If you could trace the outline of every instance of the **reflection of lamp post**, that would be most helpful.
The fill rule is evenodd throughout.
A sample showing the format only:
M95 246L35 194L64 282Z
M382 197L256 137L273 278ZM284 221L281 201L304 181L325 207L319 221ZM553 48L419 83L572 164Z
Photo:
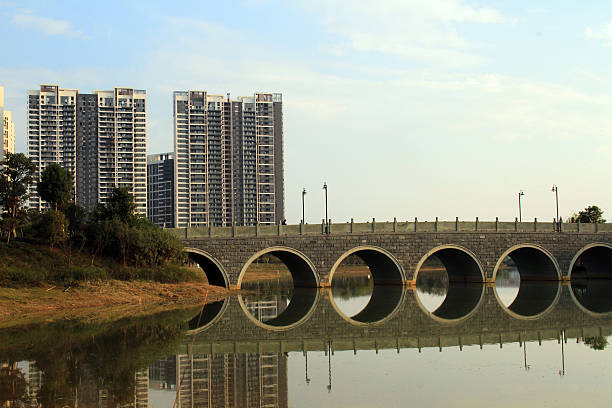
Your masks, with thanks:
M307 385L309 385L311 380L310 379L308 376L308 365L307 352L305 352L305 381Z
M564 329L562 329L561 332L561 345L562 363L562 370L559 371L559 375L562 376L566 375L565 374L564 359L564 342L565 338L564 333Z
M525 193L521 190L518 194L518 198L519 214L519 222L522 222L522 213L521 202L521 198L524 194Z
M302 195L302 224L305 224L305 200L306 190L307 189L303 188Z
M557 228L559 228L558 223L559 225L559 215L558 196L558 187L555 185L554 184L551 191L555 193L556 205L556 218Z
M328 393L330 393L332 388L332 383L331 364L331 341L332 340L328 341L328 374L329 378L327 387Z
M327 235L329 233L328 216L328 204L327 189L327 185L325 181L323 187L323 188L325 191L325 231Z

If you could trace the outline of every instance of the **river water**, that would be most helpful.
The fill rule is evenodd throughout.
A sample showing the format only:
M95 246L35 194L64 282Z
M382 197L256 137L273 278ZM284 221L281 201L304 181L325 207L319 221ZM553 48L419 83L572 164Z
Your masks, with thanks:
M444 283L416 288L375 288L366 280L357 280L355 284L324 290L281 290L244 293L207 306L101 323L64 321L0 330L0 406L254 407L493 407L540 406L547 407L608 406L612 398L612 352L607 346L612 329L612 284L605 282L523 285L511 274L492 287ZM545 306L537 299L551 299Z

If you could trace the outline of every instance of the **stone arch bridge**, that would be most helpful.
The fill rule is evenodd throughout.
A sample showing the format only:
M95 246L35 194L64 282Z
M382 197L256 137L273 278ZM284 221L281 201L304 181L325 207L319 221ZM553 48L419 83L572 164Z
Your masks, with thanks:
M612 224L562 224L534 222L482 222L477 219L473 222L417 222L355 223L320 225L303 224L297 225L191 228L171 229L183 242L186 253L204 269L211 284L240 289L246 270L253 261L264 254L272 254L285 263L292 275L295 286L318 287L329 287L340 263L351 254L357 255L369 266L375 284L411 285L415 283L421 265L431 256L436 256L444 265L452 282L494 282L502 261L509 255L517 266L522 281L557 281L568 280L572 277L612 277Z

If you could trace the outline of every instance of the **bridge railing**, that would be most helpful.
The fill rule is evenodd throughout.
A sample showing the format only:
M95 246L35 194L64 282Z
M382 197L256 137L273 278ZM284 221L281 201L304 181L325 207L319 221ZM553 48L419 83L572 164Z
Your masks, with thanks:
M461 221L457 218L453 221L440 221L436 218L432 221L420 221L416 219L405 221L391 221L379 222L374 219L370 222L358 223L352 221L341 223L335 223L330 220L327 225L323 222L319 224L269 225L236 226L218 227L214 226L206 227L171 228L166 229L181 239L214 237L216 238L229 237L279 236L296 235L322 235L329 234L336 235L382 233L444 233L461 232L534 233L548 233L556 231L570 233L597 233L612 232L612 223L571 223L541 222L536 219L529 221L520 222L516 220L512 222L492 221L481 221L477 218L472 221Z

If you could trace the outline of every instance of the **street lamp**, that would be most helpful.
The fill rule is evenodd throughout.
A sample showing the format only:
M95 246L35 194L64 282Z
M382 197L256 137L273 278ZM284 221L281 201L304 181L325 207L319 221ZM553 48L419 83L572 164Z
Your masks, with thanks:
M325 191L325 231L327 235L329 233L328 214L328 204L327 189L327 185L324 181L323 188Z
M303 188L302 195L302 224L305 224L305 209L304 211L305 205L305 200L306 190L307 189Z
M557 227L558 229L559 219L559 215L558 196L558 187L555 185L554 184L551 191L555 193L556 205L556 219Z
M519 222L522 222L522 213L521 202L521 198L524 194L525 193L521 190L518 194L518 198L519 212Z

